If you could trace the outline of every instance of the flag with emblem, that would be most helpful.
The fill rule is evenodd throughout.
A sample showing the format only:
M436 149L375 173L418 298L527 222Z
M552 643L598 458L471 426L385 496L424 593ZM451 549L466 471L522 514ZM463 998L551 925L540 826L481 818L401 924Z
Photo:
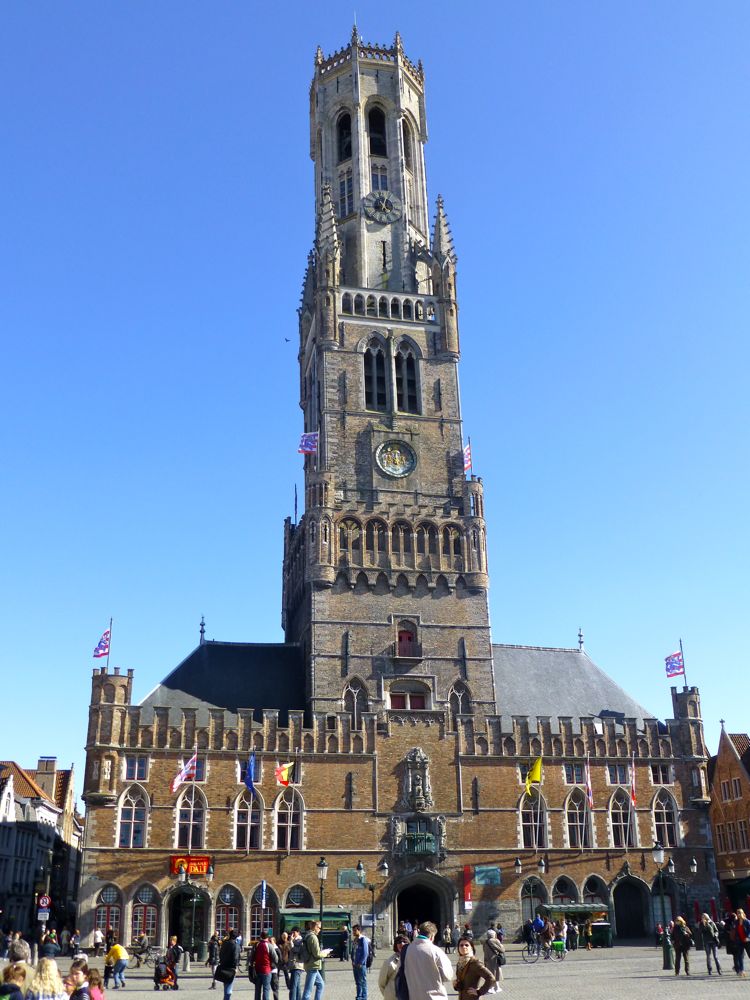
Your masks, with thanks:
M591 779L590 764L589 756L587 753L585 768L586 793L588 804L590 809L593 809L594 805L593 798L593 791Z
M305 454L313 454L317 453L319 432L315 431L316 432L303 433L301 437L298 449L298 453Z
M468 471L472 469L472 463L471 444L470 442L465 445L463 449L463 453L464 471Z
M665 658L666 675L669 678L685 674L683 655L681 649L671 654Z
M181 784L187 781L195 780L197 768L197 750L192 756L184 765L175 777L171 785L171 792L174 794Z
M246 787L253 796L257 795L254 783L256 776L256 752L253 750L249 758L246 769L244 779L244 783Z
M531 785L534 783L541 784L542 778L542 756L536 759L527 772L525 783L527 796L531 794Z
M96 647L93 653L93 657L96 658L104 657L109 655L111 633L108 628L103 634Z
M634 809L637 805L636 794L635 759L633 754L631 759L630 772L630 798Z

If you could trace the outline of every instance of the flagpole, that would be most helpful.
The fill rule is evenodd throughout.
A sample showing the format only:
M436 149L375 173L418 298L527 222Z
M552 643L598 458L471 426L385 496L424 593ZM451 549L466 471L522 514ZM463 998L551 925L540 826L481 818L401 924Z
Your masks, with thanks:
M687 680L685 661L682 639L680 637L679 643L683 669L683 682L685 687L689 687Z
M106 670L108 672L109 665L110 653L112 641L112 626L113 620L111 616L109 626L109 639L107 651Z

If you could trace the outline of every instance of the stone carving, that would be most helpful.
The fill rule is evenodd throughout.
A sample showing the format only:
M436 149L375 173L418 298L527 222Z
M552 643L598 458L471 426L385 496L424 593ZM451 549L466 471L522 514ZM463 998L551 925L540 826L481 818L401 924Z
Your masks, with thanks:
M433 804L429 772L429 760L421 748L415 746L406 756L404 762L401 797L398 805L401 809L421 812L431 809Z

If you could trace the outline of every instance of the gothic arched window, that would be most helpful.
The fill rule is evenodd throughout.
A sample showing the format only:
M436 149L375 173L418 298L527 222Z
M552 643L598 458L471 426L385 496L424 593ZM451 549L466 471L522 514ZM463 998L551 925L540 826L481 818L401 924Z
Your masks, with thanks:
M353 213L354 208L353 189L353 179L352 168L339 171L339 181L338 214L339 218L343 218Z
M294 788L286 788L277 801L276 808L276 849L288 851L301 849L302 841L302 832L303 812L301 799L299 794Z
M537 789L533 788L530 794L524 794L521 806L521 819L523 843L523 847L535 849L548 847L547 840L547 821L546 806Z
M131 940L135 940L145 933L151 942L155 943L157 931L159 895L154 887L148 884L144 884L138 888L133 899L131 925Z
M370 145L370 152L371 156L387 156L386 129L385 113L379 107L373 107L368 114L368 126Z
M368 410L386 411L387 403L385 363L385 353L381 342L374 337L367 346L364 357L365 406Z
M361 529L359 523L351 518L346 518L340 523L339 530L339 547L340 553L349 553L351 558L357 560L361 559Z
M249 793L243 793L236 805L235 846L236 850L259 850L262 845L262 805L257 796Z
M410 126L406 119L402 119L402 131L404 154L404 160L407 171L413 171L413 159L414 161L413 146L412 131Z
M148 803L145 795L142 790L136 787L131 787L125 794L121 802L118 844L119 848L142 848L146 846L146 824L148 808Z
M121 916L121 895L119 889L114 885L110 884L105 886L98 895L95 918L96 927L106 934L109 927L114 931L115 935L119 937L119 932Z
M546 889L541 881L534 876L525 880L521 890L522 910L522 918L525 922L528 918L533 920L537 913L537 908L545 903L547 898L547 893Z
M202 849L204 845L205 815L205 799L201 790L192 785L183 793L178 806L178 827L177 848L185 850Z
M635 828L636 820L630 797L623 789L619 789L613 796L610 808L610 815L612 834L612 842L614 847L621 848L636 847L636 832Z
M230 885L224 885L218 893L217 898L215 929L221 938L227 935L230 930L235 930L238 934L241 930L242 897L238 889Z
M677 847L677 826L674 802L669 793L664 790L660 790L655 799L653 808L656 840L665 847Z
M271 886L266 886L264 899L262 886L258 886L252 896L250 910L250 919L249 936L250 940L256 940L260 938L261 931L265 929L272 935L278 935L278 898Z
M569 877L561 876L556 881L553 887L552 894L552 900L553 904L565 904L577 902L577 890L575 885Z
M449 693L449 708L452 726L452 730L456 731L458 727L458 716L471 713L471 700L466 685L459 681L454 684Z
M571 848L591 848L591 816L586 796L581 789L574 789L569 796L566 811L566 820L568 836L568 843Z
M367 690L360 680L356 679L346 685L343 696L343 704L344 710L350 717L352 730L360 730L362 723L362 712L368 710Z
M397 352L395 358L396 383L397 391L397 407L401 412L419 413L417 386L417 368L415 355L413 350L409 345L402 343Z
M312 910L315 906L311 891L302 885L296 884L291 887L287 892L286 897L286 908L300 908Z
M337 124L337 154L339 163L349 160L352 155L352 134L351 117L349 113L344 113L339 118Z
M366 549L370 557L373 559L376 553L385 553L386 549L386 526L382 521L376 520L369 520L366 526Z

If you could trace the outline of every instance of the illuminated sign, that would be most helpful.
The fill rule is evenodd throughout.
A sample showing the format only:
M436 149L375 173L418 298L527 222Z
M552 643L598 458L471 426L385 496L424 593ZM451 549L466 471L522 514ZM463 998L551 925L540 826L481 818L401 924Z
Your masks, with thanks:
M211 863L210 856L185 854L183 855L174 855L170 856L170 873L175 876L179 874L179 870L182 865L185 869L188 876L205 876Z

